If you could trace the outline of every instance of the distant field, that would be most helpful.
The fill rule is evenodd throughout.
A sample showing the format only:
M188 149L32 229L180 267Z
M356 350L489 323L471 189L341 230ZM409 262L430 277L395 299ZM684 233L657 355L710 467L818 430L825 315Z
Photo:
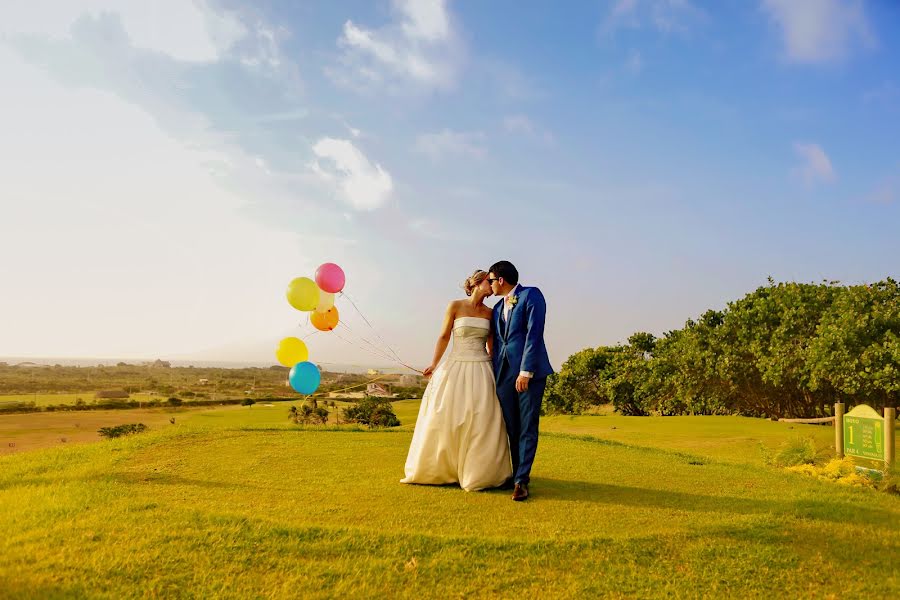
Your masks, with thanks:
M131 423L143 423L153 430L172 428L171 419L175 419L177 425L186 424L224 428L252 427L259 428L286 428L297 427L288 420L290 406L301 406L304 402L299 399L293 402L258 403L248 407L236 405L195 408L170 408L74 411L43 413L0 414L0 455L57 446L100 441L97 430L102 427ZM413 428L419 404L418 400L395 402L396 411L405 429ZM335 400L337 410L346 408L350 403ZM333 408L329 424L337 424L337 412Z
M51 405L74 405L79 398L89 405L95 401L95 394L90 392L85 392L81 393L22 394L4 395L0 395L0 407L6 403L19 402L26 403L33 402L40 407ZM154 399L164 401L168 397L157 394L137 393L132 393L129 399L138 402L148 402Z

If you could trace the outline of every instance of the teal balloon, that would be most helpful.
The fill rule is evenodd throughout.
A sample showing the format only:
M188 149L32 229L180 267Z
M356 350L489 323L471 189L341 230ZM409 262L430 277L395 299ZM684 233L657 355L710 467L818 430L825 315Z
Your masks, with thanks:
M301 394L308 395L312 394L318 389L321 379L321 373L316 365L309 361L306 361L295 364L291 369L289 375L289 382L292 388L297 392Z

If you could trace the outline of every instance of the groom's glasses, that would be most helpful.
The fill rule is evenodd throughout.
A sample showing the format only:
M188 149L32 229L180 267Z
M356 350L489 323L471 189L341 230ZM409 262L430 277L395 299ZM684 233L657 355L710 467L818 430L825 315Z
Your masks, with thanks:
M488 280L489 284L493 284L495 282L499 281L499 278L488 278Z

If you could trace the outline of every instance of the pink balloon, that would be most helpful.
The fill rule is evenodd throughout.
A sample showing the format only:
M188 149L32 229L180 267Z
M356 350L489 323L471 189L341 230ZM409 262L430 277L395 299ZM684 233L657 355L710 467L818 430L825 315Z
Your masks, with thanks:
M345 284L345 274L341 267L333 263L325 263L318 267L315 276L315 280L319 288L323 291L331 293L337 293L341 291Z

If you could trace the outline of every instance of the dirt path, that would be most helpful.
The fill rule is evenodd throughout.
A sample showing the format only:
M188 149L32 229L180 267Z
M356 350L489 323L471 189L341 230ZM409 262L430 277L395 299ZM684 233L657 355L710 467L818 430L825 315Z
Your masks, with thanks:
M102 439L97 432L99 428L129 423L143 423L152 429L171 426L170 419L177 419L197 410L210 410L206 409L183 409L140 409L97 411L68 411L64 412L0 415L0 455L8 454L67 444L89 443Z

